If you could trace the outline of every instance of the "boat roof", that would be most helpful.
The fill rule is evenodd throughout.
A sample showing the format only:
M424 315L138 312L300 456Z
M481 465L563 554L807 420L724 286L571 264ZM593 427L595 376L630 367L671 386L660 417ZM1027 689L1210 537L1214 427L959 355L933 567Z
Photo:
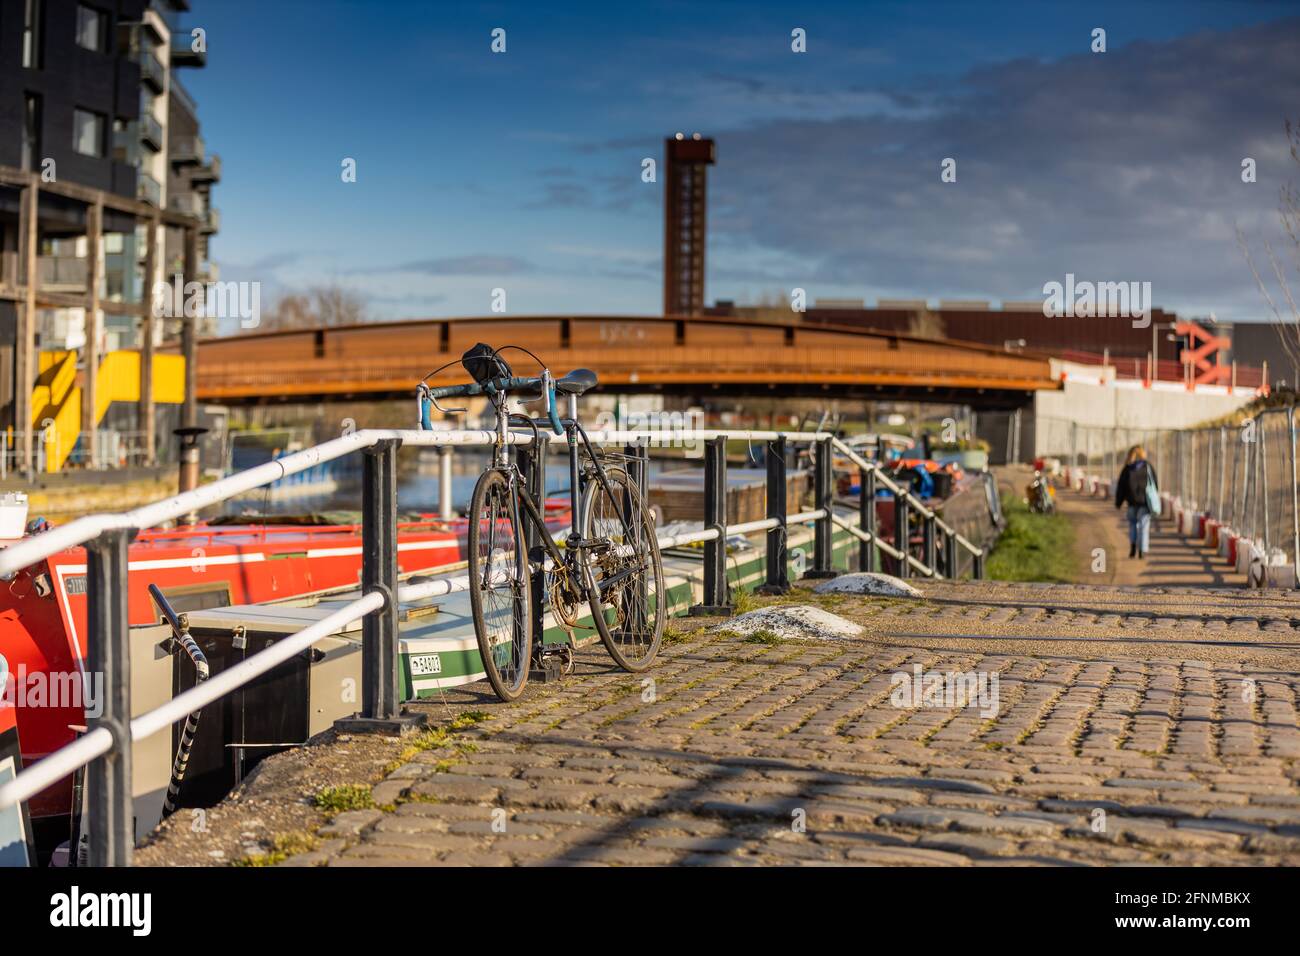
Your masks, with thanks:
M899 445L906 448L915 447L916 441L909 436L892 433L863 433L849 437L845 440L845 444L854 447L883 443Z

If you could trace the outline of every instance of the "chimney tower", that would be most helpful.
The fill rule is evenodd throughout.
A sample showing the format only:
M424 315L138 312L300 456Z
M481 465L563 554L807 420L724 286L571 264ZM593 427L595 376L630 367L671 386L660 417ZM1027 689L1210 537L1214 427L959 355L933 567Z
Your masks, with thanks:
M665 141L664 315L697 315L702 312L704 300L706 225L706 167L715 163L715 145L713 140L701 138L698 133L687 139L680 133Z

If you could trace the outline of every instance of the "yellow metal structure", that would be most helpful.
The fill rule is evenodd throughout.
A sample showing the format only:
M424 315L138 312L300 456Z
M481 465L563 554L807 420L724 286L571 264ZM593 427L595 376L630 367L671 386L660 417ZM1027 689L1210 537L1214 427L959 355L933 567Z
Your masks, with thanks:
M77 382L76 351L46 351L39 354L40 374L32 396L33 424L38 428L47 472L57 472L63 467L76 445L81 427L82 388ZM138 402L140 398L140 353L131 349L108 352L99 368L95 420L98 425L114 401ZM184 402L185 362L182 355L155 355L152 362L154 401L160 403L180 404Z

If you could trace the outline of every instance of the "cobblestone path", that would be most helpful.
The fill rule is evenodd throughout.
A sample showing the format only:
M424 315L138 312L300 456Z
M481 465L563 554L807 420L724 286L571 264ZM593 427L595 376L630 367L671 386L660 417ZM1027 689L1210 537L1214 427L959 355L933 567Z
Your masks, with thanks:
M374 783L374 808L338 813L317 831L315 846L284 861L287 865L742 864L1300 864L1300 731L1297 721L1300 602L1275 593L977 584L923 584L924 601L841 598L824 605L867 626L864 639L831 643L756 643L725 633L725 624L676 634L649 675L613 671L599 646L581 655L577 674L555 684L534 686L516 705L500 704L479 684L448 691L444 701L421 703L434 727L447 727L451 716L473 712L455 729L421 738ZM912 676L921 672L997 675L998 707L897 706L894 674ZM204 845L164 829L159 844L140 853L140 862L199 862ZM214 812L256 813L257 777ZM321 746L346 748L346 737Z

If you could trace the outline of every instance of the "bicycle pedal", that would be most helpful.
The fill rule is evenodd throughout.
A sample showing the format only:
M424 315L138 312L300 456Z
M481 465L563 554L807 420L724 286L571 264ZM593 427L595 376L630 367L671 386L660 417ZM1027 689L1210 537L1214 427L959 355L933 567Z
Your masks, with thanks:
M563 679L563 666L557 655L548 655L539 662L534 662L529 674L529 680L541 683L552 683Z

